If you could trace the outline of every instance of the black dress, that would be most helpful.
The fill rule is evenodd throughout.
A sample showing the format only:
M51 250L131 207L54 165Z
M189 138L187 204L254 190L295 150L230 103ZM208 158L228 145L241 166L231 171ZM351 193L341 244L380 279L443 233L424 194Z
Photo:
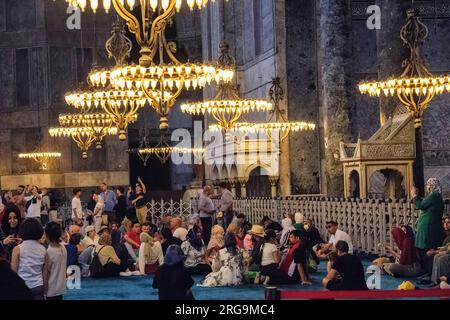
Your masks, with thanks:
M179 262L178 264L171 266L164 264L158 268L154 277L153 283L152 287L159 290L159 300L195 300L190 289L194 285L194 281L184 267L183 262Z
M30 289L26 285L23 279L14 272L10 267L9 263L5 260L0 259L0 300L32 300L32 295Z

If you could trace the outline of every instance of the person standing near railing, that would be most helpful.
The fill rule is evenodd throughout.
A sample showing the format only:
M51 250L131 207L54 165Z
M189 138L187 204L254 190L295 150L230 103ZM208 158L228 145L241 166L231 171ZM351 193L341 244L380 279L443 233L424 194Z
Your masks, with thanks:
M198 208L202 225L203 231L203 240L205 244L209 243L211 237L212 221L213 215L215 212L213 203L210 197L213 192L211 186L205 186L202 193L199 198L198 204Z
M233 195L231 191L227 189L227 185L226 182L222 182L219 184L220 192L221 196L219 204L218 211L223 213L224 229L228 228L228 226L232 221L234 217L233 206Z
M103 200L105 205L104 206L103 215L106 215L107 217L105 225L115 222L115 217L114 208L117 202L116 197L113 191L109 190L108 186L104 181L100 186L101 193L100 196L101 196Z
M443 238L443 228L441 223L444 210L444 202L441 193L441 185L439 180L435 178L430 178L427 182L425 188L428 195L424 198L419 197L419 190L414 186L411 191L413 205L417 209L421 211L417 223L417 227L415 245L418 250L420 258L420 262L422 267L426 273L420 284L425 284L430 282L433 259L426 254L430 249L435 249L441 245Z

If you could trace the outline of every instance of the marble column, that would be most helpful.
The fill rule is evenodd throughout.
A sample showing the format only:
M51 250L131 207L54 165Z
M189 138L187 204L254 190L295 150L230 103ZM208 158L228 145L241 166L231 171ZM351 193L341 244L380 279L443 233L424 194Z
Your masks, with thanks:
M379 80L388 79L394 76L398 77L403 72L402 65L403 60L407 58L409 54L407 47L403 45L403 42L400 37L400 31L406 20L406 10L411 7L411 1L376 0L375 3L381 8L381 29L377 30L377 42L378 76ZM392 115L395 109L400 103L397 97L386 97L382 95L379 102L380 112L380 120L381 126Z
M344 194L343 168L340 158L339 147L341 141L347 142L351 140L350 101L349 92L350 80L348 63L351 63L351 12L349 0L321 0L318 2L320 18L318 33L320 38L319 47L319 68L321 75L320 102L322 110L324 126L325 159L324 186L326 190L321 190L330 196L339 197Z

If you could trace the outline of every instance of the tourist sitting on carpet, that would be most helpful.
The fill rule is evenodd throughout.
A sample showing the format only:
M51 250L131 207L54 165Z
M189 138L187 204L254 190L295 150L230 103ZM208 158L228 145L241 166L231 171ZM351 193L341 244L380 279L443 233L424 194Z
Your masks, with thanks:
M448 280L450 279L450 272L447 276L443 276L440 278L440 282L441 280L439 287L440 285L440 289L450 289L450 285Z
M309 255L307 246L300 230L293 230L290 235L290 240L291 246L285 257L280 265L280 269L283 273L289 277L288 282L294 283L300 281L300 285L312 285L308 270L308 259ZM285 279L280 278L280 281Z
M242 234L243 235L247 234L247 232L251 230L252 225L248 220L247 222L245 214L241 213L237 213L232 221L232 223L236 224Z
M158 290L159 300L194 300L191 289L194 284L194 281L184 265L185 256L179 245L170 245L167 249L164 259L164 264L158 268L154 277L152 287Z
M365 279L363 266L359 258L349 253L349 246L346 241L339 240L335 246L338 257L336 259L327 275L323 280L324 287L329 290L368 290Z
M154 224L147 222L146 222L141 225L141 232L146 233L152 236L153 237L155 237L158 232L157 226Z
M335 250L335 246L338 241L344 241L348 244L349 248L349 253L353 255L353 246L351 238L347 233L339 229L338 228L338 223L334 221L326 222L326 228L330 236L329 242L326 244L319 244L318 249L316 253L317 257L324 259L326 259L328 252Z
M98 258L99 263L101 264L102 268L96 269L97 267L93 261L91 268L91 273L93 277L103 278L106 277L112 277L119 276L121 272L125 272L127 269L127 264L122 262L116 254L114 249L112 246L111 237L108 233L104 233L99 240L99 244L95 247L94 252L94 259ZM127 273L126 275L132 275Z
M252 235L253 249L249 252L248 252L250 256L249 261L249 271L260 271L260 261L259 257L260 249L263 243L263 238L265 234L264 232L264 228L262 226L258 225L253 225L251 230L250 233Z
M102 225L100 229L97 233L97 234L100 238L102 234L106 233L111 234L110 231L109 227L105 225L103 227Z
M281 222L281 224L283 228L280 239L280 244L281 250L283 250L289 246L289 237L291 232L296 229L293 226L292 219L289 217L285 217Z
M67 267L73 265L77 265L78 263L78 258L80 253L82 252L84 248L80 245L81 238L81 234L77 233L70 235L69 243L65 245L65 246L67 253Z
M23 242L15 247L12 252L11 265L12 270L16 272L25 282L28 287L31 291L34 300L44 300L44 280L43 276L44 266L47 256L45 247L39 242L44 234L43 229L39 221L33 218L27 218L21 224L19 232L19 236Z
M442 220L445 236L441 246L436 250L432 249L427 252L428 259L433 259L433 263L431 279L431 285L438 285L440 278L450 272L450 216L445 214Z
M154 274L158 266L162 265L164 258L162 248L160 242L155 240L150 234L146 232L142 232L140 235L140 239L141 243L139 251L138 261L139 271L144 275Z
M206 287L229 286L237 286L242 284L243 275L247 264L247 260L244 256L244 250L237 246L235 234L227 233L224 240L225 246L224 248L220 250L212 265L213 272L209 273L202 282L201 286Z
M27 286L25 282L17 273L12 270L9 262L5 259L0 257L0 301L11 300L33 300L32 294L30 290Z
M188 239L182 243L181 248L186 256L185 265L188 271L192 275L205 275L211 272L211 268L208 264L205 258L206 248L203 242L202 238L202 234L200 229L196 224L192 229L190 229L186 237Z
M89 271L92 260L92 256L95 246L98 245L98 235L96 234L94 226L90 225L85 228L86 234L85 238L84 238L81 243L84 249L78 256L78 264L80 265L83 277L89 277Z
M21 241L19 237L19 231L20 225L22 221L20 210L16 205L12 205L10 206L6 206L4 210L5 211L0 227L0 242L4 247L8 255L8 260L15 246L19 244Z
M134 221L133 223L132 221L132 229L128 232L125 234L124 239L125 243L124 244L133 260L136 262L138 261L137 257L141 243L140 241L141 227L140 223L138 221Z
M224 246L224 236L225 232L222 226L218 225L214 225L212 228L211 233L210 241L209 241L206 253L206 260L211 264L213 263L218 253Z
M174 237L170 229L165 227L161 230L161 234L160 232L162 238L161 243L164 256L165 255L169 246L175 244L179 246L181 246L182 242L179 238Z
M264 216L260 223L264 228L266 230L270 229L275 231L277 232L281 232L283 228L282 227L279 223L274 221L267 216Z
M99 238L95 230L95 227L91 225L89 226L87 226L85 230L86 234L86 235L81 242L81 243L85 249L92 246L96 246L98 243Z
M81 234L81 228L77 225L70 225L68 230L69 234L70 237L72 234L76 234L77 233Z
M324 242L322 238L321 237L319 230L315 227L311 219L305 219L304 222L303 227L305 231L304 236L307 242L310 249L312 249L318 245L319 244Z
M241 236L240 231L238 226L236 224L232 223L230 223L227 228L227 232L225 233L230 233L234 235L236 239L236 242L239 248L244 248L243 241L243 234L241 239Z
M278 244L276 232L270 229L266 231L263 243L260 248L260 255L261 275L265 277L264 282L265 285L270 284L272 285L290 283L290 277L279 269L279 265L281 261L281 254L277 246Z
M382 265L382 269L388 274L395 277L416 277L423 273L419 262L419 258L415 249L414 244L415 242L413 229L409 226L403 226L400 228L394 227L391 232L392 237L397 247L398 248L392 248L389 246L385 246L389 253L395 257L396 261L395 263L386 263Z
M123 236L122 232L120 231L120 227L118 223L114 222L111 225L111 233L112 243L113 247L121 243Z
M170 228L172 232L173 236L181 240L181 241L185 241L186 240L186 236L188 232L188 230L182 227L182 222L181 218L177 217L173 217L170 222Z
M48 244L47 253L47 257L44 270L44 279L46 283L45 287L46 289L45 294L46 300L62 300L66 290L67 257L67 252L64 246L60 242L62 231L61 225L53 221L46 224L45 229L45 233Z

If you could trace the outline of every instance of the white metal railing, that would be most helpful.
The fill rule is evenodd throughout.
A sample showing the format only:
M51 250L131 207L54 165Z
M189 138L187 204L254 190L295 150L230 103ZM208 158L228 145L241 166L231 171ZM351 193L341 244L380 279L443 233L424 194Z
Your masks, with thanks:
M354 247L359 251L376 254L385 254L385 249L377 244L384 243L393 243L390 236L392 227L396 225L407 224L415 228L419 213L410 202L402 201L387 201L367 199L358 200L354 199L344 200L313 196L292 196L281 198L251 198L235 199L233 205L236 212L244 213L249 221L254 224L260 222L264 216L268 216L272 219L279 221L287 214L303 213L305 217L311 219L319 230L324 239L328 238L325 226L327 221L334 220L339 224L339 228L351 236ZM196 200L192 199L192 211L196 212ZM445 213L450 212L450 205L446 202ZM213 201L217 204L217 200Z

